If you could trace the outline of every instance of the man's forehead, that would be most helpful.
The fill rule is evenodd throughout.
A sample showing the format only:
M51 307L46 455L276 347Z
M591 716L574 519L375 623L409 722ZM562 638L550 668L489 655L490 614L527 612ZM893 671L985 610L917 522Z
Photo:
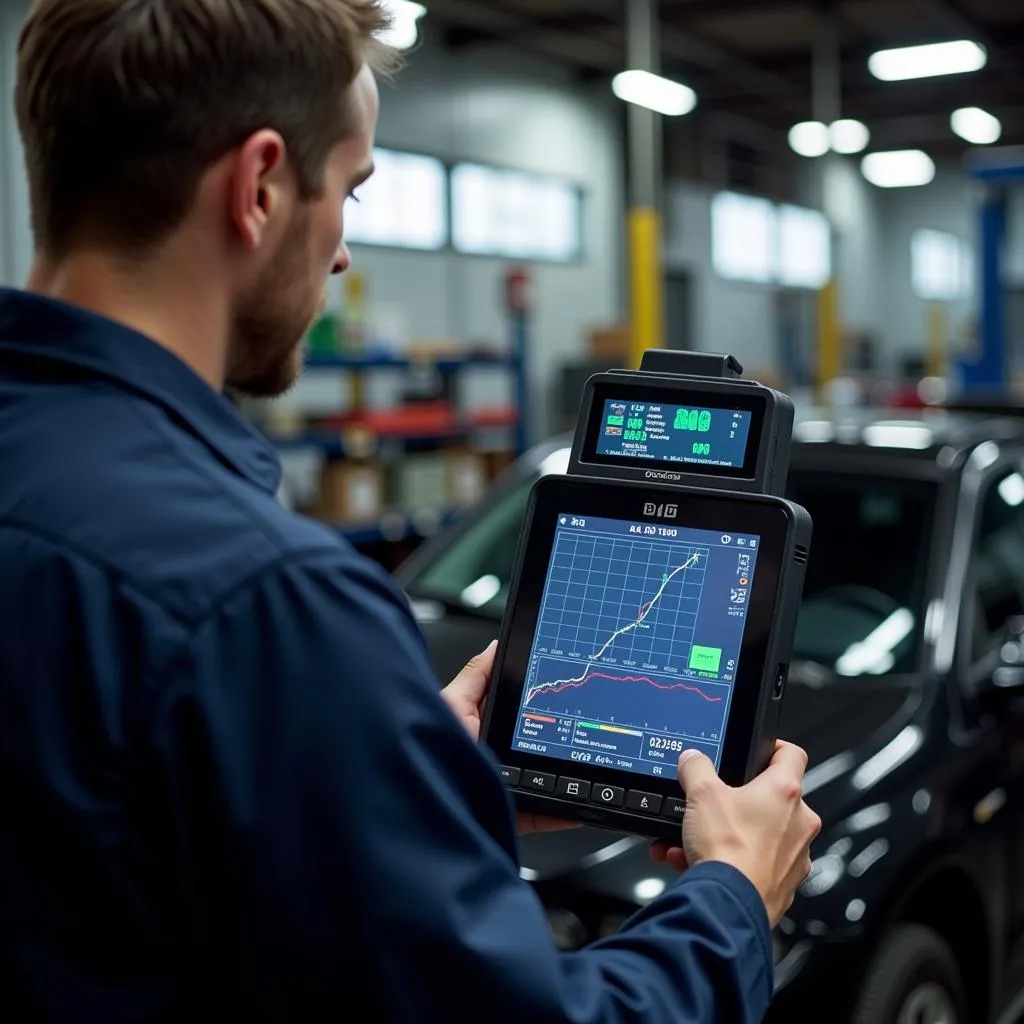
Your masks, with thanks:
M361 128L366 131L372 131L375 126L379 111L380 100L378 87L372 69L365 64L351 86L351 100L355 109Z

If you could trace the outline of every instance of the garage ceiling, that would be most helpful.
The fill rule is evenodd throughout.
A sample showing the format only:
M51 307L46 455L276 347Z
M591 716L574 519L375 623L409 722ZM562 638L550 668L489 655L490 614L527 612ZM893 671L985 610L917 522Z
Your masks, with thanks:
M791 124L812 117L813 45L823 17L834 17L841 48L843 116L864 120L872 130L874 148L922 146L937 157L958 157L968 147L949 130L950 113L963 105L981 106L1003 120L1005 144L1024 144L1024 0L817 0L661 0L662 71L694 87L700 98L698 118L722 114L772 132L782 143ZM432 19L444 25L447 45L456 48L480 48L498 40L566 61L585 77L608 78L625 66L624 0L426 0ZM984 70L971 75L897 83L876 82L867 69L867 57L878 48L969 37L987 47L990 61Z

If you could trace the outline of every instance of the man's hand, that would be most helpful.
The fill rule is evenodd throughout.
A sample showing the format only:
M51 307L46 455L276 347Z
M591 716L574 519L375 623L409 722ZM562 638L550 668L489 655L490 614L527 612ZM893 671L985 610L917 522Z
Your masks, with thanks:
M497 646L496 639L481 653L472 658L455 679L443 690L441 695L475 742L479 741L482 724L483 706L490 683Z
M483 708L493 671L497 645L496 639L481 653L472 658L455 679L443 690L441 695L475 742L479 741L482 726ZM537 832L559 831L580 827L579 823L567 822L545 816L520 812L517 816L517 834L522 835Z
M746 786L735 790L720 780L710 759L696 751L682 754L677 775L687 798L680 849L657 843L652 849L652 857L681 871L705 861L725 862L737 868L754 884L763 899L773 928L792 905L796 891L810 873L809 846L821 829L821 819L802 801L802 786L808 755L798 747L779 741L770 767Z

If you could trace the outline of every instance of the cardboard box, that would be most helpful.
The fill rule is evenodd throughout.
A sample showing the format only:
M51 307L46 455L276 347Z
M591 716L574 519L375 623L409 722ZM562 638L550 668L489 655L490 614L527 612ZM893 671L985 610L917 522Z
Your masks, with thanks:
M447 453L449 503L455 507L463 507L475 504L483 498L487 488L487 466L484 456L476 452L468 450L458 450Z
M340 524L359 524L375 522L381 518L384 508L384 488L381 470L377 466L344 462L332 462L325 467L321 479L320 491L314 509L314 516L325 522Z
M627 325L615 325L596 329L590 332L589 341L591 357L601 360L613 360L620 361L623 365L631 358L632 338L631 328Z
M395 467L395 478L396 504L400 510L410 516L443 512L449 504L448 465L443 452L405 455Z

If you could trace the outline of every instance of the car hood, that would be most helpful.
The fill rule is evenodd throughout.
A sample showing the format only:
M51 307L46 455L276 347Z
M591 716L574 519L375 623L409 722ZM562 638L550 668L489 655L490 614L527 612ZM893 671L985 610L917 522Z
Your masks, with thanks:
M816 792L808 798L822 815L825 828L838 810L833 811L835 784L884 745L897 732L916 703L917 688L912 680L884 679L815 688L792 684L786 697L781 736L808 751L808 776ZM635 886L654 877L668 882L674 876L668 868L659 868L649 858L647 840L589 827L572 832L527 836L520 843L524 876L537 882L573 875L572 883L617 899L636 900ZM826 775L815 775L813 769L823 767Z

